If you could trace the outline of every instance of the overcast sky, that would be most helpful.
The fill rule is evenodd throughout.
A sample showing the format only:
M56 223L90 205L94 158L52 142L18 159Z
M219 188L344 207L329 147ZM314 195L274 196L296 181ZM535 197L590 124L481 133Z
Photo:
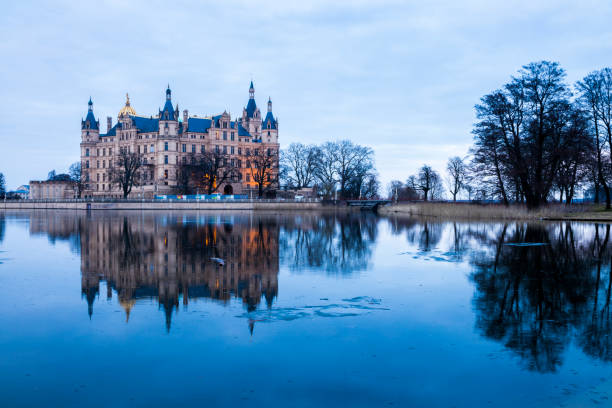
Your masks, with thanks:
M154 115L163 104L166 84L171 84L173 101L193 114L206 115L228 110L233 116L239 116L248 99L248 83L253 78L258 106L265 112L267 97L272 97L274 113L278 116L280 141L283 148L292 142L319 143L329 140L349 139L373 147L383 186L393 179L404 180L425 162L443 172L448 156L468 154L474 117L473 106L482 95L500 86L525 63L543 59L558 61L566 69L569 83L581 78L590 71L612 65L612 1L584 1L299 1L138 2L125 1L95 1L5 2L0 17L1 92L0 105L0 172L4 173L10 190L33 179L44 179L50 169L62 171L79 159L80 121L86 114L88 97L93 98L95 114L105 132L107 115L115 119L128 91L134 108L139 114Z

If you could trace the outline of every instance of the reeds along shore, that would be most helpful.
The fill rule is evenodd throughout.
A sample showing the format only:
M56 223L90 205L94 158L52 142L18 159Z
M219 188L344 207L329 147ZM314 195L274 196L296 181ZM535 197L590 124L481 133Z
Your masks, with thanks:
M526 206L520 204L507 206L499 204L454 203L443 202L414 202L410 203L399 203L379 208L379 214L388 214L450 218L479 219L483 220L492 219L561 220L576 220L612 222L612 211L605 211L603 206L591 204L579 204L567 206L562 204L550 204L534 210L528 210Z

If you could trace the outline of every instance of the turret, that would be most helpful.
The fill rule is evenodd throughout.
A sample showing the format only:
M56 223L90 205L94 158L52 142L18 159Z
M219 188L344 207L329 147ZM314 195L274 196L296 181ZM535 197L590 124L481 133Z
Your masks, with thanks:
M277 119L273 116L272 109L272 102L270 97L268 103L268 110L267 114L265 118L262 122L261 131L261 135L262 141L273 143L278 143L278 124Z
M93 113L93 103L90 97L88 104L88 111L85 119L81 122L82 134L82 142L96 141L99 136L99 121L96 120Z
M165 136L173 137L178 135L178 120L179 114L178 105L177 103L176 109L172 106L171 93L169 84L166 91L166 97L165 104L163 110L159 110L158 119L159 117L159 129L160 135Z
M261 123L260 120L260 111L256 104L254 96L254 86L252 80L249 89L249 100L243 112L242 125L253 137L258 138Z

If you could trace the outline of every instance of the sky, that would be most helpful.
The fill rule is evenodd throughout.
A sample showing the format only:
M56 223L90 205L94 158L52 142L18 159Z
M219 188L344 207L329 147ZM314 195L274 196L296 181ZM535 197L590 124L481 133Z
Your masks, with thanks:
M18 1L4 3L0 19L1 90L0 107L0 172L5 174L8 189L45 177L52 168L61 173L79 159L80 121L86 115L89 96L93 99L95 115L106 132L106 116L116 118L129 92L132 106L140 115L154 115L163 105L167 83L171 85L173 102L192 114L207 115L228 111L236 118L247 103L249 81L254 80L257 105L265 113L267 97L272 97L274 114L278 117L281 149L294 142L319 144L326 141L348 139L374 149L377 168L384 188L392 179L404 180L427 163L443 174L448 157L467 155L472 139L474 108L480 97L502 86L523 64L544 59L559 62L567 72L567 81L572 84L593 70L612 65L612 2L608 0L554 1L298 1L123 1Z

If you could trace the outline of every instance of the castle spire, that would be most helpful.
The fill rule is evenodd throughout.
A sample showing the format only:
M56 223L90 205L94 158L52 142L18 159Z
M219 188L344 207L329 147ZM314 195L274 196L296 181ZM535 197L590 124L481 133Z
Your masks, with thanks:
M249 99L254 99L254 87L252 79L250 83L249 94Z
M272 102L270 97L269 96L268 105L268 112L272 112Z
M93 103L91 97L92 96L90 96L88 104L88 111L92 111L93 109Z

